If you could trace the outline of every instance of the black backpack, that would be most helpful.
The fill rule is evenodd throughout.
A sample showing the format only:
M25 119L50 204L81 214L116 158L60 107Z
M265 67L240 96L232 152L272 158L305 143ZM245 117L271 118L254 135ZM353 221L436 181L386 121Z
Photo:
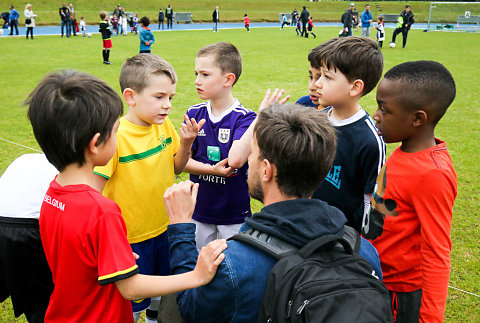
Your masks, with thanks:
M357 253L360 246L360 236L353 228L345 226L345 236L329 235L320 237L312 241L299 250L287 242L256 230L252 229L240 233L231 238L254 246L279 260L272 269L267 280L262 307L260 311L259 322L330 322L334 323L351 322L359 323L386 322L393 322L388 292L385 286L373 274L373 270L369 263Z

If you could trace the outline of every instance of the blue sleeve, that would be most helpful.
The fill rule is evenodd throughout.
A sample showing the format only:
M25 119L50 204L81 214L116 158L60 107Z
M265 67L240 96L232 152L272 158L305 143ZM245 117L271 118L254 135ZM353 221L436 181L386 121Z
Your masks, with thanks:
M155 42L155 38L153 32L149 33L151 34L150 46L151 45Z
M227 253L225 258L219 267L213 280L207 285L197 288L177 293L177 302L183 318L188 322L222 322L229 321L226 312L230 315L234 315L236 311L235 307L237 303L235 297L236 293L230 269L231 265ZM177 224L169 225L167 229L170 246L170 263L172 274L179 274L194 270L198 254L195 243L195 224L191 223Z
M359 251L359 255L364 258L367 262L369 262L375 272L375 274L379 279L381 282L383 279L383 275L380 262L379 256L377 251L375 247L367 240L362 237L361 238L361 242Z
M361 19L362 23L366 23L365 24L369 23L369 17L367 13L365 12L363 12L361 16Z
M143 45L144 44L146 40L145 37L144 32L142 29L139 34L140 41Z

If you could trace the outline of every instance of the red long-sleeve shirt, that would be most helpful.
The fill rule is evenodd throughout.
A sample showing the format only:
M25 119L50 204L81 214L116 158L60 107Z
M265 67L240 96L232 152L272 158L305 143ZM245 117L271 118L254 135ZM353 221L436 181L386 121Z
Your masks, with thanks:
M374 235L381 235L376 238L371 236L373 228L370 228L370 233L364 231L364 236L372 238L372 242L379 252L385 284L390 291L409 292L422 289L422 299L420 311L420 322L443 322L449 279L451 242L450 238L452 209L457 193L456 173L444 142L437 139L437 146L415 153L405 153L398 147L387 161L379 175L372 203L376 211L386 215L383 226Z

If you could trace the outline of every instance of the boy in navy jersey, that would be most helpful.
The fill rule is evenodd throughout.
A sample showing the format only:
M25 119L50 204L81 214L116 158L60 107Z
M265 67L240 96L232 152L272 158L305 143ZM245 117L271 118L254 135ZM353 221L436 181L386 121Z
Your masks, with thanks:
M385 144L382 139L377 133L373 121L366 111L359 105L360 98L374 89L381 76L383 68L383 56L380 49L374 40L363 37L349 37L332 39L316 47L309 53L308 58L312 67L320 72L320 76L315 83L319 104L324 107L330 121L336 128L338 141L335 159L332 168L312 197L323 200L343 211L347 219L347 224L360 231L365 214L369 211L371 197L374 190L377 175L385 161Z
M187 111L188 117L196 120L205 119L206 121L193 144L191 157L184 170L190 173L190 178L194 183L200 183L197 202L193 216L194 221L197 225L196 234L197 249L218 237L228 238L237 232L246 217L251 215L250 204L247 182L247 172L248 166L246 162L250 153L249 144L240 140L256 116L254 112L243 107L239 101L233 97L232 91L233 85L237 82L242 70L242 58L236 47L226 42L219 42L200 49L195 60L195 72L197 76L195 83L196 89L201 99L210 101L191 106Z

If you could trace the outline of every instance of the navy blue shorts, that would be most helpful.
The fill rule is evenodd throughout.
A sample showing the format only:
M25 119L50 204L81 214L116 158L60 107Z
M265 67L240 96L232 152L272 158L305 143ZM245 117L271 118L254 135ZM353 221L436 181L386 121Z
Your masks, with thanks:
M167 231L154 238L137 243L131 244L132 250L141 257L135 261L139 268L139 273L147 275L159 275L163 276L171 274L169 262L169 245ZM145 300L132 301L132 306L133 312L137 312L145 310L150 304L150 299L143 299Z

